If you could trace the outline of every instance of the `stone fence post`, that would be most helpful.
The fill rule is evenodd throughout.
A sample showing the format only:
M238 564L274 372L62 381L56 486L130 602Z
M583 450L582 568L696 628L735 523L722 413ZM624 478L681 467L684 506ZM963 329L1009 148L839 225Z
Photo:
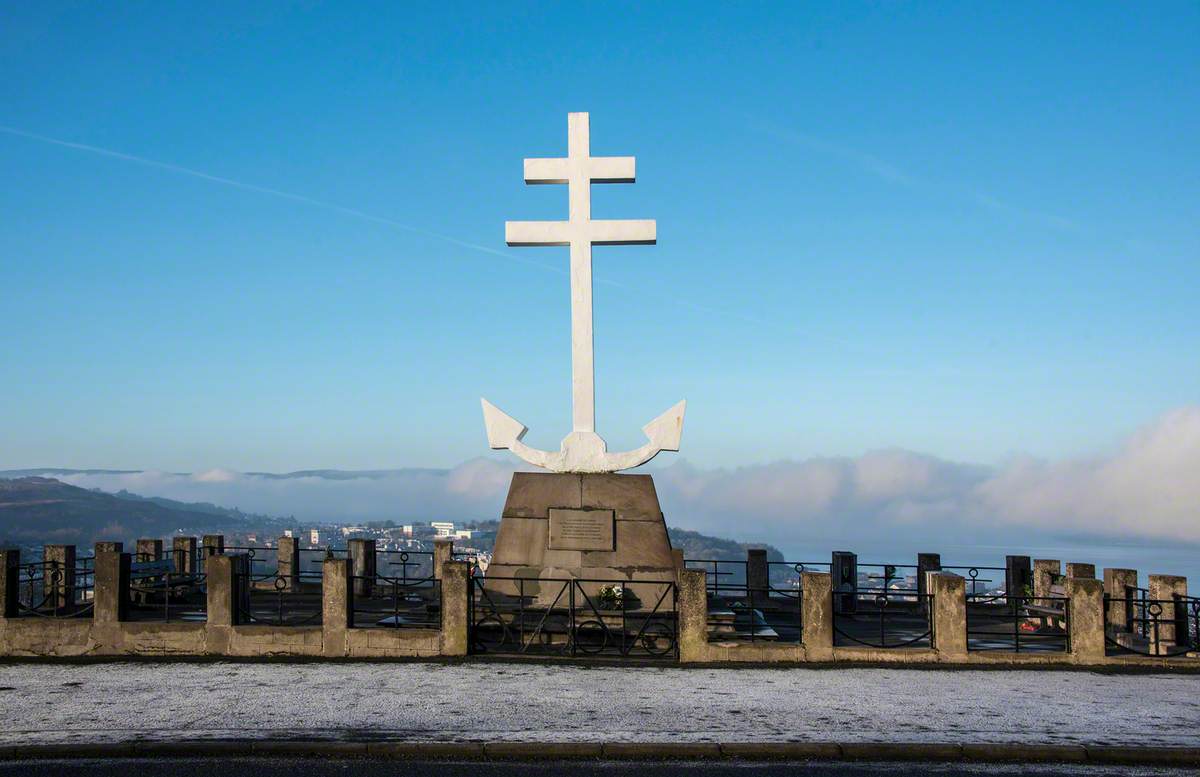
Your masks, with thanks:
M932 634L932 646L937 650L939 657L952 660L965 660L967 656L966 597L966 579L960 575L948 573L928 572L926 578L926 588L932 596L930 623Z
M800 574L801 618L801 638L807 660L814 661L828 661L833 659L833 627L834 603L838 594L834 593L831 574L805 571Z
M43 585L51 590L50 601L56 612L67 614L73 611L75 603L76 575L76 545L46 545L43 549Z
M1095 565L1088 563L1067 563L1066 568L1066 575L1069 579L1072 577L1077 578L1096 579L1096 574Z
M1133 569L1105 568L1103 572L1104 593L1112 600L1108 602L1106 612L1107 625L1120 632L1128 631L1131 623L1133 604L1129 599L1129 588L1137 586L1138 578L1138 571Z
M127 619L130 596L130 578L131 554L116 551L98 551L94 562L93 621L97 623L113 623L123 621Z
M193 536L177 536L172 539L172 554L175 571L182 574L195 574L197 570L197 538Z
M846 551L833 551L831 555L831 564L830 569L832 590L835 592L833 610L838 613L855 613L857 606L857 596L856 592L858 585L857 554Z
M1149 575L1149 598L1160 602L1161 611L1158 617L1159 652L1165 654L1171 651L1178 643L1177 637L1182 633L1183 639L1187 640L1187 630L1186 613L1183 609L1183 604L1180 599L1187 596L1187 577L1170 575Z
M1020 597L1025 596L1027 590L1034 588L1035 584L1030 556L1008 555L1006 559L1005 570L1005 593L1012 593Z
M433 566L432 573L435 579L442 579L445 564L453 560L453 539L440 538L434 540Z
M247 578L249 570L249 557L244 554L230 556L212 556L206 559L207 613L207 621L210 626L234 626L240 623L240 611L249 605L249 582Z
M223 555L225 551L224 535L203 535L201 545L201 554L202 558L206 558L216 555Z
M348 543L348 554L352 562L351 567L353 578L353 596L365 597L371 596L377 572L376 543L374 539L350 539Z
M678 571L677 625L680 663L696 663L705 661L707 657L708 628L707 574L704 570L685 569Z
M441 590L441 619L440 654L444 656L466 656L469 651L469 600L473 595L471 575L471 563L464 561L449 561L444 564L439 582Z
M136 541L136 562L158 561L162 559L163 543L161 539L155 539L143 538Z
M917 583L918 595L923 595L929 592L927 588L927 573L932 572L939 572L941 569L941 561L939 553L917 553Z
M286 585L284 591L293 592L300 590L300 576L299 543L296 537L278 537L277 552L277 577L283 579Z
M102 552L114 552L119 553L123 552L123 542L117 541L97 541L94 544L93 556L97 556Z
M328 657L344 656L347 651L347 630L353 626L353 596L351 580L352 572L352 560L348 558L325 558L322 563L322 612L323 654Z
M1093 578L1075 577L1068 577L1066 581L1066 591L1069 602L1068 624L1071 656L1076 663L1099 663L1105 658L1104 610L1103 587L1101 582Z
M19 580L20 550L7 549L0 549L0 618L14 618L19 616Z
M1061 566L1059 560L1038 559L1033 562L1034 566L1033 596L1040 599L1051 596L1051 590L1054 578L1061 574Z
M753 607L761 606L767 603L769 596L769 568L766 550L758 548L749 548L747 552L746 577L747 592Z

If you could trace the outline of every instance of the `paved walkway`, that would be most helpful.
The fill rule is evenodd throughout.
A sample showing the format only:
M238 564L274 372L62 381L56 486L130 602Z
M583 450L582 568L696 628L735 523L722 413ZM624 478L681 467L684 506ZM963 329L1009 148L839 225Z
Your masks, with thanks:
M1016 743L1200 746L1200 675L1161 674L1111 675L1083 672L872 669L711 669L475 663L460 664L276 663L110 663L78 665L0 664L0 745L213 738L394 739L441 741L778 741Z

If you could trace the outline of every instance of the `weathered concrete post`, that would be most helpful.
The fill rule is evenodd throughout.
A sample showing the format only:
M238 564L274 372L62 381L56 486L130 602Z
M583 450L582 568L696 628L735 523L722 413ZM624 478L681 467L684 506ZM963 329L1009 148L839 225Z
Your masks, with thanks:
M956 574L933 572L928 572L926 578L926 587L932 595L932 612L930 618L933 640L933 647L938 651L939 660L965 660L967 652L966 607L966 579Z
M277 576L285 581L285 590L289 592L297 592L300 587L300 577L299 542L296 537L278 537L277 556Z
M1066 581L1066 592L1069 599L1069 635L1072 660L1077 663L1099 663L1105 657L1105 640L1103 620L1103 612L1104 604L1102 583L1094 578L1068 577Z
M94 563L93 622L98 623L114 623L126 620L130 596L130 576L131 556L127 553L108 551L101 551L96 554Z
M707 574L704 570L686 569L679 572L677 622L679 646L679 656L681 663L698 663L707 660L708 629Z
M172 558L175 571L182 574L195 574L197 570L197 538L193 536L177 536L172 539Z
M801 638L807 660L812 661L830 661L833 656L833 623L834 605L838 595L833 592L832 576L824 573L803 571L801 575L801 607L802 629Z
M746 579L747 591L753 607L764 606L768 602L769 592L769 567L765 549L755 548L749 548L747 552Z
M857 595L856 590L858 585L857 558L855 553L844 551L834 551L831 556L831 565L830 570L832 590L835 594L833 601L834 612L841 613L852 613L856 611L857 603Z
M1066 576L1069 578L1075 578L1096 579L1096 574L1095 565L1088 563L1072 563L1068 562L1066 566Z
M161 539L157 539L141 538L136 541L136 561L140 562L157 561L162 560L163 542Z
M440 653L445 656L466 656L469 651L469 600L474 594L470 577L471 563L464 561L448 561L443 567L440 581L442 614Z
M123 552L123 542L115 541L99 541L94 543L94 555L98 555L102 552L114 552L119 553Z
M348 554L352 562L351 566L353 578L353 595L367 597L371 596L377 572L376 559L376 543L374 539L350 539L348 543Z
M1165 655L1177 646L1177 638L1181 633L1186 640L1187 634L1186 614L1181 599L1187 596L1187 578L1182 576L1151 574L1149 578L1149 600L1156 600L1161 610L1158 616L1158 652Z
M69 613L73 611L75 603L76 575L76 545L46 545L43 549L43 584L50 593L48 602L59 613Z
M232 556L216 555L206 559L207 611L207 621L209 626L220 627L229 627L238 624L238 589L242 581L239 573L245 565L246 556Z
M433 576L437 579L442 579L445 564L453 560L453 540L445 538L434 539L433 572Z
M20 553L19 549L4 548L0 550L0 618L14 618L19 616L19 579Z
M929 592L927 585L927 574L930 572L937 572L941 570L940 554L936 553L918 553L917 558L917 580L918 594L923 595Z
M225 551L224 535L203 535L202 542L201 554L204 559L215 555L223 555Z
M1138 578L1137 569L1105 568L1103 572L1103 581L1105 594L1111 599L1107 605L1106 613L1107 625L1117 632L1128 632L1131 623L1133 606L1133 602L1129 600L1129 588L1137 586Z
M353 607L351 577L351 558L325 558L322 563L322 612L323 654L328 657L345 656L348 651L347 630L353 626Z
M1039 559L1034 561L1033 596L1039 599L1050 596L1054 579L1061 574L1060 560Z

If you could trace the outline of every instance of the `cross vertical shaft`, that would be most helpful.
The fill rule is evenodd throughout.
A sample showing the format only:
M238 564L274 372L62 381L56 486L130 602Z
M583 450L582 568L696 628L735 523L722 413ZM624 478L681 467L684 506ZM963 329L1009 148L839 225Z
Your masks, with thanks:
M573 432L595 432L593 302L591 242L587 227L591 220L590 195L590 173L588 166L590 155L590 121L587 113L570 113L568 117L569 215L571 240L570 249L570 269L572 328L572 388Z

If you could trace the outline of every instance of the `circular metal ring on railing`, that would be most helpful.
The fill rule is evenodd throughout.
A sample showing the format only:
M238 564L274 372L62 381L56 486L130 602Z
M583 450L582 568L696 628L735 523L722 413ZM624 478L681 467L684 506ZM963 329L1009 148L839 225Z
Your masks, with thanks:
M277 591L283 591L288 587L288 583L287 579L282 576L277 576L274 582L274 586Z
M575 631L575 644L578 650L585 653L594 654L601 652L607 646L608 638L607 628L598 620L588 620L577 624Z
M805 565L802 563L795 563L794 566L794 570L798 575L803 573L807 571Z
M409 555L407 551L400 552L400 559L402 563L409 561Z
M1147 611L1150 616L1157 619L1162 614L1162 607L1160 603L1156 602L1152 602L1147 606Z
M486 616L476 622L472 628L473 643L480 648L485 649L489 646L498 647L505 645L509 640L509 630L505 623L497 616ZM495 640L486 638L498 633L499 637Z
M968 572L968 575L971 579L973 581L978 577L979 571L977 568L971 567Z
M887 606L889 601L887 593L879 593L875 595L875 600L879 607L883 608Z
M661 656L667 655L675 648L675 637L671 630L665 623L652 623L647 625L642 634L641 639L642 646L650 655Z

